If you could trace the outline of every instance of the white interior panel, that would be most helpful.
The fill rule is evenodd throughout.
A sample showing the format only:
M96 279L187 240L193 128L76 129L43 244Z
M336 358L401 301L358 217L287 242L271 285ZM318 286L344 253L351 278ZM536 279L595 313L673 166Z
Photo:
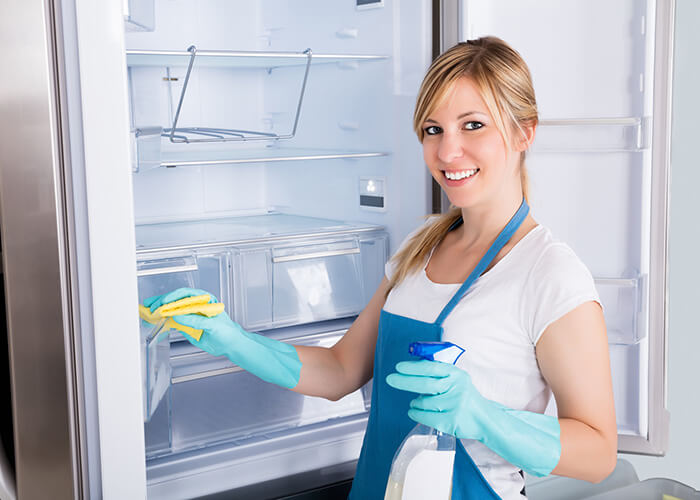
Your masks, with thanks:
M624 0L611 3L604 0L560 2L556 0L462 0L461 7L461 40L493 35L502 38L522 55L532 74L541 122L527 164L530 177L530 201L535 219L550 228L557 237L571 246L592 272L603 304L608 332L618 426L620 433L646 437L648 420L648 337L650 249L652 99L655 2Z
M640 116L643 112L643 90L639 84L646 67L647 5L645 1L625 0L610 2L603 0L579 0L563 2L556 0L462 0L462 39L493 35L502 38L518 51L529 65L537 93L539 110L543 118L586 118Z

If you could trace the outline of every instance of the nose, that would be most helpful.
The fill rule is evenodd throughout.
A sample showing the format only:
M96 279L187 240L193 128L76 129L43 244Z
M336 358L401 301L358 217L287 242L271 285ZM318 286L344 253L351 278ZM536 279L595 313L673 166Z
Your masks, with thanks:
M464 153L457 134L448 133L444 131L440 138L440 141L437 152L438 157L441 162L448 164L462 157Z

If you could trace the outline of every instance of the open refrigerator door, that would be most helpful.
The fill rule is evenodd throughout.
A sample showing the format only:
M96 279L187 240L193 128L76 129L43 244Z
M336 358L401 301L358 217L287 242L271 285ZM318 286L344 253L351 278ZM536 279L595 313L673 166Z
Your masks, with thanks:
M531 70L541 116L535 139L526 161L531 181L531 206L536 218L572 248L592 272L602 303L608 332L620 451L662 455L667 447L668 423L665 396L665 356L667 312L667 226L670 153L670 92L673 1L576 2L462 0L459 4L460 34L462 40L492 34L512 44L523 56ZM550 412L557 411L553 399Z

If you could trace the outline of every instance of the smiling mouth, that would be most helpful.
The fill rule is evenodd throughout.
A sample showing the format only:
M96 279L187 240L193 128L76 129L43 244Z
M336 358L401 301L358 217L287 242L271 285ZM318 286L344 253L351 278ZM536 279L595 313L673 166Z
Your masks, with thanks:
M473 169L457 171L443 171L443 175L449 180L453 181L457 181L472 177L477 174L481 170L477 168L478 169Z

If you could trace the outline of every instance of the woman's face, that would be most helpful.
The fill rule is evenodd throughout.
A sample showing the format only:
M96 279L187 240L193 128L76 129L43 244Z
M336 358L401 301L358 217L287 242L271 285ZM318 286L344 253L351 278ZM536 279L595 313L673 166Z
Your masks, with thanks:
M459 79L449 91L442 103L431 113L423 124L424 135L423 142L424 160L432 175L446 193L451 203L458 207L467 207L486 202L502 194L508 183L519 183L519 152L507 147L474 83L467 77Z

